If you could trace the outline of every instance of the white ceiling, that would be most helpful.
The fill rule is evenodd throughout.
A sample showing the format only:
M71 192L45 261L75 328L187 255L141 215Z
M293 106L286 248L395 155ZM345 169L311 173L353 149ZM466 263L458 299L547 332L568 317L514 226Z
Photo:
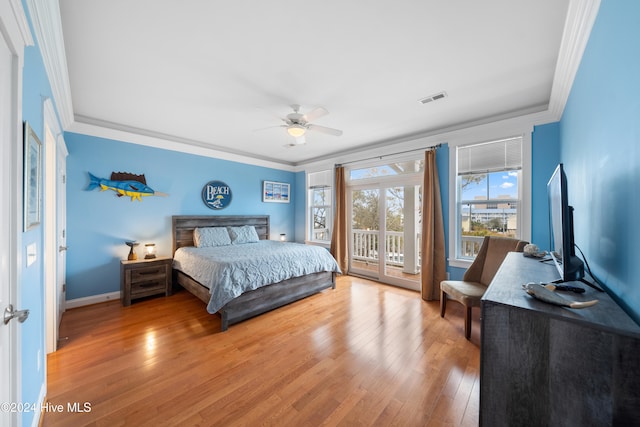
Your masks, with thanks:
M59 0L74 122L178 141L295 166L326 157L455 126L547 110L549 103L570 0L485 0L303 1L281 0L262 1L164 0ZM331 112L314 123L343 130L339 137L309 131L305 146L287 147L293 140L281 126L281 118L291 112L290 104L300 104L302 113L321 105ZM444 91L448 97L423 105L418 99Z

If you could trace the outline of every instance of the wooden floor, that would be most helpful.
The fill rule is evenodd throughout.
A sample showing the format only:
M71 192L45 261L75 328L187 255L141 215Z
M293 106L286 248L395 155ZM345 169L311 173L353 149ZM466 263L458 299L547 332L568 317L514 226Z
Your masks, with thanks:
M183 290L173 295L134 302L130 307L123 307L116 301L69 310L63 316L60 334L62 338L60 349L48 356L48 382L47 407L41 423L45 426L179 426L253 426L257 425L294 426L338 425L423 426L477 425L479 406L479 320L475 317L471 342L464 339L462 305L449 303L446 319L440 318L438 302L423 302L417 293L351 277L339 277L336 288L230 327L225 333L219 333L219 316L207 314L203 303Z
M419 287L421 279L420 272L416 274L410 274L403 271L403 267L387 264L385 267L385 271L388 276L406 279L415 282L417 287ZM368 271L372 272L376 277L380 266L376 263L364 262L363 261L351 260L351 268L357 268ZM371 275L365 274L369 277Z

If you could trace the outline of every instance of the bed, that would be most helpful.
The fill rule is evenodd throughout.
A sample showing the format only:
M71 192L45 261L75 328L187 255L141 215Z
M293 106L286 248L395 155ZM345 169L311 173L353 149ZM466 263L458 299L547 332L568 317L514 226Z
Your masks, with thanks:
M322 248L298 244L269 241L270 231L270 220L268 215L255 216L172 216L173 252L174 256L173 283L178 284L207 304L207 310L211 313L218 313L221 317L221 331L226 331L230 325L234 324L309 296L329 288L335 289L335 277L339 270L333 258L329 257L335 265L330 268L319 267L320 271L312 271L307 265L298 265L296 276L283 279L279 271L258 277L240 270L236 273L223 273L222 266L204 267L211 270L205 274L198 269L189 271L189 264L197 265L201 260L190 262L191 258L200 256L194 246L203 229L210 229L216 227L233 227L234 231L244 226L254 229L260 243L249 243L245 245L232 245L222 248L229 258L240 257L238 251L247 248L247 252L255 246L265 245L270 253L276 251L280 247L295 250L309 249L327 251ZM239 291L235 289L224 293L224 299L213 301L214 294L219 297L220 292L211 292L208 286L216 289L216 277L220 277L225 283L229 281L229 276L246 276L255 281L248 286L258 288L247 290L236 296ZM290 252L288 260L303 258ZM277 281L270 283L257 283L275 277ZM275 262L263 260L263 264L271 264ZM258 268L248 264L243 268ZM216 247L208 252L215 253ZM198 230L194 240L194 232Z

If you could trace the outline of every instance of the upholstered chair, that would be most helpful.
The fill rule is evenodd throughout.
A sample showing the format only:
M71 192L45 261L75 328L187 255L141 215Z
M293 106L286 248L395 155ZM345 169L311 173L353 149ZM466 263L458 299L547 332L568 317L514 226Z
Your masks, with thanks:
M462 304L465 308L464 318L465 324L465 337L469 341L471 332L471 321L472 307L480 307L480 301L486 289L498 270L508 252L522 252L527 242L512 238L492 236L486 236L475 259L464 275L462 281L445 280L440 283L441 291L440 297L441 317L445 315L447 300L452 299Z

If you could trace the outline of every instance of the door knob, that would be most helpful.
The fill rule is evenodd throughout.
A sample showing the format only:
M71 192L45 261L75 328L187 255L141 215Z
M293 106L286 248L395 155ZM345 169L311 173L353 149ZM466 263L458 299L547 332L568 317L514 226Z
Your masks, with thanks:
M21 310L14 310L12 304L9 304L4 311L3 320L5 325L9 323L9 321L16 317L21 324L27 319L29 315L29 309Z
M65 251L69 248L66 246L61 246L63 245L59 246L59 252Z

